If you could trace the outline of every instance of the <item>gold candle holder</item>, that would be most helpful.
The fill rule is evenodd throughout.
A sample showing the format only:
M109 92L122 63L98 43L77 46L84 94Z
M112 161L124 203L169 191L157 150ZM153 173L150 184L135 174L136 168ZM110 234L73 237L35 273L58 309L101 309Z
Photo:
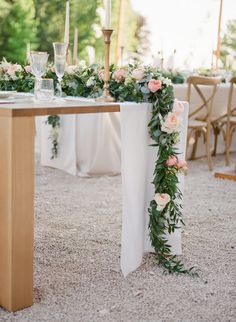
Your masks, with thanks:
M113 32L113 30L111 29L103 29L102 32L103 32L105 48L105 64L104 79L104 83L103 92L102 96L97 98L97 101L104 102L114 102L115 100L110 94L109 90L110 72L109 67L110 69L110 50L111 36Z

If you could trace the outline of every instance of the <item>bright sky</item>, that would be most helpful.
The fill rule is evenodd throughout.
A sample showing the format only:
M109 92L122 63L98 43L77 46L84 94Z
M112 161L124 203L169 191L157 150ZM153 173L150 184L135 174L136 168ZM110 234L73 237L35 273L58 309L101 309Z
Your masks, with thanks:
M177 62L179 67L183 67L184 64L188 64L192 67L197 67L201 66L210 67L212 54L212 48L216 49L218 21L220 4L220 0L131 0L134 9L147 18L147 22L151 33L150 37L152 54L156 53L160 50L163 50L164 58L167 59L174 49L177 49ZM223 0L222 30L224 30L228 20L232 19L236 19L236 0Z

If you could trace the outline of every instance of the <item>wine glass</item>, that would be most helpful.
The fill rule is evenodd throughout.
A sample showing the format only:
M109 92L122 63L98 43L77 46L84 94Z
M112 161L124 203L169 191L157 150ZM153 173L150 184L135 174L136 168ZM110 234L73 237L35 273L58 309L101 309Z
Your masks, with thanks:
M49 56L47 52L41 52L34 51L30 52L30 63L32 71L32 73L35 77L35 86L34 88L36 96L37 94L37 88L43 75L45 74L47 67L48 58Z
M58 87L57 85L58 91L58 95L61 99L62 95L62 90L61 85L62 79L65 73L66 65L66 60L68 44L67 43L63 43L55 42L54 44L53 42L54 54L54 60L55 70L58 80Z

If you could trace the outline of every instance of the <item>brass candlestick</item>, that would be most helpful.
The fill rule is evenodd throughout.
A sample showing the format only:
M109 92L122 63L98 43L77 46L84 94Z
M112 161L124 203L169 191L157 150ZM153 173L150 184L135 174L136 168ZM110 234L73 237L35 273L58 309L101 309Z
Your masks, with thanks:
M104 82L103 92L102 96L97 98L97 101L104 102L114 102L115 100L110 94L109 90L110 70L109 71L110 63L110 50L111 36L113 32L113 30L111 29L103 29L102 31L104 36L105 52L105 63Z

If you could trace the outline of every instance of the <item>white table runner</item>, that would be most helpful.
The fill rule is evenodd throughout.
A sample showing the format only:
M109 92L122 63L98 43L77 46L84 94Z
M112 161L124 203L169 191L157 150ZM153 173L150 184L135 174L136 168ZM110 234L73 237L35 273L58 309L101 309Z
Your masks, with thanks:
M154 166L157 158L157 148L150 146L151 141L148 129L148 124L151 118L152 104L138 104L128 103L121 106L121 127L122 149L122 193L123 197L122 238L121 265L122 271L125 276L139 267L142 261L143 254L152 250L149 239L149 228L148 230L149 219L148 208L154 194L154 187L151 183L153 179ZM187 135L188 113L188 103L184 102L184 112L182 116L182 125L180 141L177 147L180 154L180 158L184 159ZM168 236L169 243L173 254L180 255L182 251L181 248L181 231L179 228L175 233ZM181 174L179 188L183 193L184 183L184 178Z

